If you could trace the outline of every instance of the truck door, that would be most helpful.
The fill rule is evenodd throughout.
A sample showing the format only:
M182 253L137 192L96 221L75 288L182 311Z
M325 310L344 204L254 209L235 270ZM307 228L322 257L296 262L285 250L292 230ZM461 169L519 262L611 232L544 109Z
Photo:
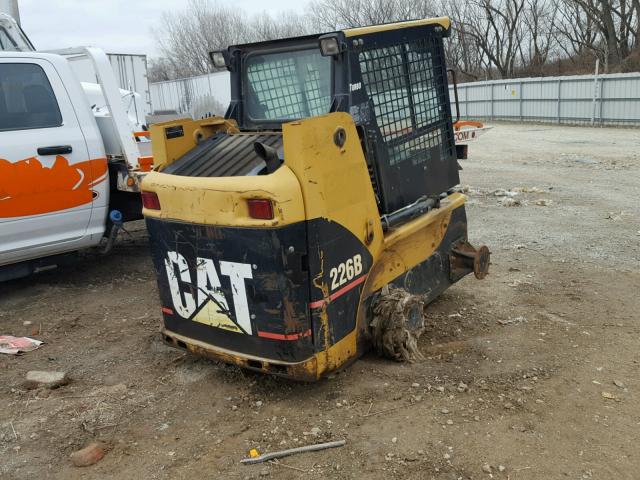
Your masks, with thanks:
M10 54L0 59L0 265L70 250L85 234L90 219L94 193L91 187L106 177L106 159L90 161L86 143L66 89L53 64L45 59L29 58Z

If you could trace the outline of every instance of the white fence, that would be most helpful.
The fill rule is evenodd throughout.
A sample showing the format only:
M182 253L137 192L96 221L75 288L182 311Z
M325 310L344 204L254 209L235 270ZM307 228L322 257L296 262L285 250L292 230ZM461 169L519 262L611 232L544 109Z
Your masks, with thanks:
M640 73L617 74L532 78L476 82L457 85L461 117L467 119L486 119L577 124L612 125L640 125ZM454 116L455 110L453 90L450 86L450 94Z
M476 82L458 85L461 118L579 124L640 126L640 73L625 74L617 74L531 78ZM151 99L154 111L171 110L197 118L210 114L224 114L230 100L230 85L228 72L220 72L191 78L150 84ZM454 95L451 87L452 110L455 114Z
M154 83L150 85L151 100L154 112L165 111L174 111L180 114L187 114L196 119L212 114L223 115L230 102L230 81L228 72L218 72L205 75L183 79Z

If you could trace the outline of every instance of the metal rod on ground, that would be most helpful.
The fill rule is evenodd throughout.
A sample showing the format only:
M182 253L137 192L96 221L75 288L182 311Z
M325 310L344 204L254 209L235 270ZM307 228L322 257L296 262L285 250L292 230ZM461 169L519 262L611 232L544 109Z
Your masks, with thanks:
M240 461L243 464L255 464L300 453L303 453L344 446L346 444L346 440L340 440L338 441L328 442L300 447L274 452L264 454L257 457L244 459Z

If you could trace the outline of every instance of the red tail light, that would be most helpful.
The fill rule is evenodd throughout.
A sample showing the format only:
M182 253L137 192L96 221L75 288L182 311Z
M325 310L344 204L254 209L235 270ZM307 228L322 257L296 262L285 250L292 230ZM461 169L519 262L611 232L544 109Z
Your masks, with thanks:
M256 219L269 220L274 218L272 202L270 200L262 199L250 199L246 202L248 202L249 213L250 217Z
M155 192L150 192L142 191L141 193L142 201L144 208L152 210L161 210L159 198Z

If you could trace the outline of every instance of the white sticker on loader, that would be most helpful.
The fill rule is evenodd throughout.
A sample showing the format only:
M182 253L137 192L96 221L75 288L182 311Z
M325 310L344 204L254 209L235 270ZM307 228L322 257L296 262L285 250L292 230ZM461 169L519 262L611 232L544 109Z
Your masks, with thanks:
M217 269L212 259L197 257L196 276L197 298L194 298L193 288L181 289L181 284L193 286L190 272L186 260L179 252L169 251L165 260L167 276L175 310L181 317L209 325L214 327L242 333L252 334L251 323L245 284L245 279L252 279L252 268L251 264L220 261L219 270L221 274L230 278L235 314L235 322L231 321L227 299L222 291ZM176 265L179 273L179 279L176 273Z

